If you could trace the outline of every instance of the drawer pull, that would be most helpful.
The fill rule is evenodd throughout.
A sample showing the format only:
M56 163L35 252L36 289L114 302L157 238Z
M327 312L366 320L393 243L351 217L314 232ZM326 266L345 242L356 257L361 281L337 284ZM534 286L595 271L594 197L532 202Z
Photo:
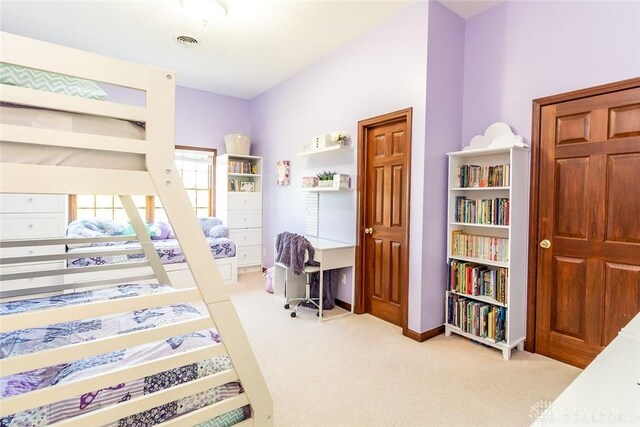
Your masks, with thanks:
M28 253L28 255L33 255L34 251L33 250L29 250Z
M33 229L34 225L33 227L33 224L28 224L28 229Z
M33 202L33 198L29 198L28 197L27 202Z

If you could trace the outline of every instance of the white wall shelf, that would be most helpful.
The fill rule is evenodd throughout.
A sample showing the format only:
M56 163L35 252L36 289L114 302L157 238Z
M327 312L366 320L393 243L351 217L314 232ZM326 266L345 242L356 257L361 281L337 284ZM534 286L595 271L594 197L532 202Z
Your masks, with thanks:
M301 157L306 157L321 156L329 154L350 152L354 150L353 146L336 145L325 148L311 150L300 152L297 155Z
M454 333L501 350L505 359L509 359L513 348L523 349L526 330L526 295L527 261L529 172L529 148L512 147L471 150L449 153L449 186L447 263L451 265L452 260L472 263L477 266L493 269L500 268L507 269L508 275L506 282L504 302L487 295L470 295L451 288L451 284L447 283L445 295L445 334L449 336ZM455 302L465 298L467 304L494 307L498 310L505 310L504 340L497 342L493 339L477 335L471 331L465 331L451 318L450 299L455 310ZM509 198L509 225L501 225L466 223L456 221L456 197L468 191L481 191L486 198ZM474 257L470 257L453 253L452 233L459 230L469 235L507 239L508 254L506 261L495 261ZM460 187L459 167L465 165L492 166L510 164L509 185L498 187ZM494 190L497 194L486 193ZM449 280L453 279L450 271Z

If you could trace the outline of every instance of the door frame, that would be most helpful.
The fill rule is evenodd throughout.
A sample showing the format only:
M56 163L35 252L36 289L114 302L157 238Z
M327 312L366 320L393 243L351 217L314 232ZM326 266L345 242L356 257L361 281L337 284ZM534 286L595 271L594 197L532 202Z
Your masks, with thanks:
M540 98L533 100L532 134L531 141L531 172L529 222L528 272L527 289L527 311L526 316L527 326L525 346L525 351L536 352L535 342L537 297L537 264L538 244L540 237L538 233L538 211L540 166L540 158L541 113L541 109L545 106L629 89L640 86L640 77L621 81Z
M366 154L365 149L369 128L398 121L406 121L408 162L407 160L407 182L404 206L404 220L406 225L403 237L406 243L406 257L402 261L402 267L401 302L403 307L402 318L402 329L405 336L408 332L408 290L409 278L408 271L409 267L410 217L411 162L412 134L412 107L365 119L358 122L357 169L357 212L356 233L357 237L355 271L355 284L354 313L359 314L364 314L364 269L366 265L363 261L364 251L363 243L365 238L364 225L365 202L364 197L364 178L366 174Z

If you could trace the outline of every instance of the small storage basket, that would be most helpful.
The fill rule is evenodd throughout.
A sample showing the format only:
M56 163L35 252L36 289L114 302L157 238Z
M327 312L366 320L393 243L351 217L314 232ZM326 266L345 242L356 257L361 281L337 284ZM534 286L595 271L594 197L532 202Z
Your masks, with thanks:
M229 134L224 137L226 152L227 154L244 155L250 155L250 137L243 133L235 133L233 134Z

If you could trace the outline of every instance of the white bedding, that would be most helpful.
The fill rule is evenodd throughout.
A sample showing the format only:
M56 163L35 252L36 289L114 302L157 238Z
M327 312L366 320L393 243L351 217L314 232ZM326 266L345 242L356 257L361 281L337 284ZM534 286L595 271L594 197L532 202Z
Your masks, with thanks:
M47 146L0 141L0 163L41 164L63 166L97 168L104 168L106 164L112 169L139 170L146 170L145 155L109 151ZM52 110L2 104L0 108L0 123L4 124L69 131L73 132L145 140L145 130L142 126L128 121L96 116Z

